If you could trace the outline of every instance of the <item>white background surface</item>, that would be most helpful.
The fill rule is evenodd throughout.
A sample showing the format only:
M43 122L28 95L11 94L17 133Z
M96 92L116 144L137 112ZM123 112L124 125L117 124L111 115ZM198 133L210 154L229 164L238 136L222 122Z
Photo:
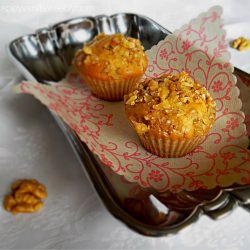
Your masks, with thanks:
M149 238L136 234L111 216L102 205L91 187L64 136L46 109L37 101L30 96L9 94L8 86L12 83L17 81L19 74L8 58L6 51L6 46L11 39L62 20L77 16L107 14L111 14L119 12L131 12L145 15L153 19L170 30L174 30L210 7L219 4L224 8L224 20L229 40L240 35L250 38L250 1L246 0L201 1L181 0L170 1L164 0L115 0L49 1L9 1L0 0L0 135L0 201L9 190L10 183L17 178L36 178L48 187L49 196L42 211L33 215L20 215L14 216L6 212L0 206L0 249L7 249L226 249L230 250L243 249L250 249L250 216L248 212L240 208L235 209L232 214L220 221L214 221L204 216L196 223L173 236L158 238ZM250 51L241 53L231 49L232 63L241 68L250 71Z

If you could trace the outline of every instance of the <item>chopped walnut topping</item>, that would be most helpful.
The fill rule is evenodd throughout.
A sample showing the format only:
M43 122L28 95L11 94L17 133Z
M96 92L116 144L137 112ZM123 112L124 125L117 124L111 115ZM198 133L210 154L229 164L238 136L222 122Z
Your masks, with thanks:
M134 126L136 131L140 134L140 133L144 133L148 132L149 129L147 125L143 123L140 123L134 122Z
M127 78L131 76L143 74L147 67L147 59L145 54L144 49L139 40L130 37L126 37L122 34L106 35L102 33L97 36L90 42L86 44L83 48L76 53L73 63L78 69L82 73L89 76L96 76L99 74L102 78L119 79L123 77Z
M36 212L42 208L43 204L42 199L46 198L47 196L47 192L45 187L37 181L35 180L19 180L12 184L12 194L10 195L5 196L4 203L4 208L8 211L14 214L19 213L31 213Z
M135 101L137 97L138 96L134 95L130 97L126 102L126 104L130 105L134 105L135 103Z
M83 52L86 54L92 54L92 51L90 47L86 46L83 48Z
M215 108L216 104L206 89L192 79L185 71L176 75L166 74L154 79L146 79L140 83L135 91L125 96L126 112L130 121L131 121L137 132L141 129L141 133L145 133L149 132L175 138L189 138L195 136L205 135L212 126L215 120L216 113Z

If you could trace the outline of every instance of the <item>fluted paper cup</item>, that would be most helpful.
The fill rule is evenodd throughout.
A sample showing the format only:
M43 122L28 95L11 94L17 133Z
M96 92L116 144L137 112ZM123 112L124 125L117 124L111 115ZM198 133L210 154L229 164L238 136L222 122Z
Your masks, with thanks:
M142 75L138 77L132 77L128 79L124 80L102 80L92 77L86 76L82 76L83 79L90 89L92 93L92 94L101 99L109 101L122 101L124 97L124 95L129 93L129 92L133 91L137 84L140 80L142 76Z
M184 156L191 152L201 143L204 138L204 136L199 136L194 138L186 139L185 138L175 140L167 138L157 138L148 134L138 134L139 138L141 142L145 149L146 149L153 154L154 154L160 157L173 158L183 157Z

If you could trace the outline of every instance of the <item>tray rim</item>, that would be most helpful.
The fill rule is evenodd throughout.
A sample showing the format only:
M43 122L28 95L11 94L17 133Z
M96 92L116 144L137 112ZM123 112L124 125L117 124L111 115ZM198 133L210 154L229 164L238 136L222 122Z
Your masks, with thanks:
M180 222L174 225L168 226L168 228L160 228L157 226L153 226L145 224L139 221L122 209L105 186L105 181L101 178L96 179L92 176L100 177L102 173L96 173L98 172L97 168L93 167L97 162L93 153L89 150L85 144L80 141L75 133L58 117L51 111L50 112L66 137L80 163L82 168L89 180L91 185L98 194L97 196L102 200L102 202L112 215L121 221L133 230L134 230L141 234L149 236L163 236L176 233L187 226L198 220L199 217L203 214L208 215L214 219L218 218L226 213L231 212L233 208L239 205L243 207L247 204L240 202L232 192L236 190L245 189L249 188L250 186L244 186L237 188L225 188L221 187L219 194L211 200L209 202L197 205L190 215ZM46 28L37 29L34 33L29 34L18 37L9 43L8 50L9 55L13 61L29 80L37 81L31 73L14 54L12 50L12 45L19 40L27 37L34 36L39 32L46 32L64 23L90 18L94 19L105 18L111 18L120 15L131 15L146 19L155 25L167 35L171 33L171 32L150 18L143 15L132 13L121 12L110 15L84 16L72 18L50 25ZM223 201L230 203L230 209L226 206L213 211L214 213L211 215L203 209L205 206L216 201L223 196L224 195ZM250 80L250 74L244 71L234 67L236 73L247 75ZM86 158L81 158L83 152ZM91 166L86 169L86 164ZM219 212L219 216L213 215ZM80 144L82 148L78 148ZM77 141L79 145L76 145Z

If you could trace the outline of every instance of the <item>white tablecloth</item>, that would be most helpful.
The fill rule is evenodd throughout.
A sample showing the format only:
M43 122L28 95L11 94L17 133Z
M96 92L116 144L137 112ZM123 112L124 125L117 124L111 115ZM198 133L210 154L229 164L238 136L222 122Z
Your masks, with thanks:
M224 11L224 20L229 40L238 36L243 35L250 38L250 0L223 0L219 1L211 0L204 1L178 0L174 1L160 0L104 0L63 1L61 4L57 1L7 1L1 0L0 5L0 138L0 201L9 190L10 183L17 178L35 178L45 184L48 189L49 195L42 211L33 215L20 215L14 216L8 213L0 205L0 249L7 249L172 249L250 249L250 214L242 208L238 208L225 218L219 221L214 221L203 215L198 222L181 231L176 235L159 238L151 238L142 236L132 231L111 216L104 207L91 187L66 139L47 110L31 96L15 95L9 92L9 86L20 79L19 73L9 60L6 50L6 46L11 39L62 20L78 16L104 14L111 14L119 12L131 12L145 15L153 19L170 30L174 30L210 7L217 4L223 5ZM250 71L250 51L242 53L230 49L232 56L231 60L233 64L245 70Z

